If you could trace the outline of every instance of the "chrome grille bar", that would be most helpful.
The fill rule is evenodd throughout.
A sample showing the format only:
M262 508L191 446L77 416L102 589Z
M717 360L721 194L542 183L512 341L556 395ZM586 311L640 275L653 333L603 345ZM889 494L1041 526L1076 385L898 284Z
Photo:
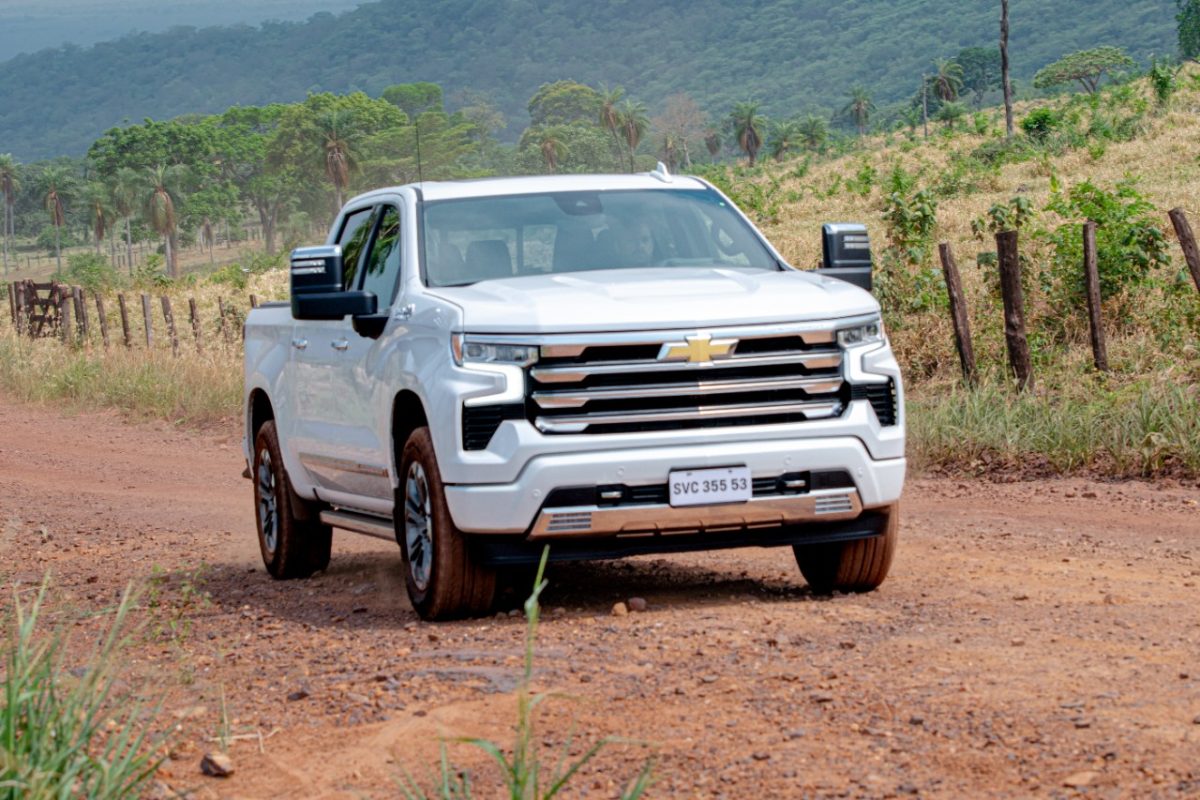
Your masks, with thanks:
M667 362L654 360L540 367L531 370L531 378L540 383L561 383L582 381L594 375L608 375L634 373L653 373L718 370L732 368L790 366L802 366L808 369L831 369L841 367L842 355L840 351L824 351L761 356L723 358L704 364L692 364L685 362Z
M548 433L581 433L591 426L603 426L685 422L700 419L720 419L753 416L765 416L801 413L808 419L819 419L832 417L842 413L842 404L837 401L814 401L729 405L642 412L619 412L543 417L536 418L535 425L542 431Z
M637 386L538 392L533 392L532 398L540 408L578 408L593 400L653 399L686 395L712 395L781 390L802 390L810 394L836 393L842 384L841 378L784 378L684 382L669 384L652 384Z

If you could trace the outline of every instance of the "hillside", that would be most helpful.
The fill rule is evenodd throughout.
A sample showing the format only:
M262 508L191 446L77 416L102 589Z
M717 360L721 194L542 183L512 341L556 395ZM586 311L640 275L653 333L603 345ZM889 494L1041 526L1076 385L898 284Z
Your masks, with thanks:
M441 83L450 97L464 88L486 92L520 130L525 121L524 103L540 84L562 78L624 86L633 96L652 105L678 90L692 94L711 114L722 115L733 101L755 98L768 113L790 114L809 108L827 113L840 107L853 83L868 86L880 107L912 95L933 58L954 56L963 46L990 45L996 37L998 5L994 0L846 0L833 15L822 0L753 0L737 5L711 0L668 0L652 5L625 0L599 5L560 0L515 0L501 5L470 0L419 3L414 0L380 0L339 16L321 14L306 22L204 29L178 28L161 34L136 34L87 48L67 47L20 56L0 64L0 149L23 160L81 153L100 132L125 120L219 111L234 104L298 100L311 91L379 90L393 83L422 80ZM1041 66L1067 52L1102 43L1124 46L1138 59L1175 51L1174 0L1013 0L1013 52L1015 77L1027 79Z

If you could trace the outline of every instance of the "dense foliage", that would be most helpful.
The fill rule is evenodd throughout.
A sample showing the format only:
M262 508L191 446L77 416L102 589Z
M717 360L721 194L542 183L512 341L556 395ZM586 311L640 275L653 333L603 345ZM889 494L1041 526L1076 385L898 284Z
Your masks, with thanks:
M222 111L230 105L301 101L308 92L361 90L374 97L396 83L426 80L445 86L448 104L458 105L465 89L485 93L508 119L523 123L525 101L542 84L560 79L633 87L642 101L655 106L675 92L687 92L711 115L723 114L733 103L755 98L768 117L814 110L824 116L844 106L851 86L865 85L881 108L912 97L931 58L950 58L966 47L994 46L999 16L994 0L852 0L832 6L817 0L759 0L738 4L709 0L671 0L650 4L622 0L600 5L555 0L510 2L381 0L340 16L318 15L307 22L206 29L178 28L162 34L137 34L89 48L67 47L13 58L0 68L0 150L26 160L81 153L98 134L120 121ZM1175 49L1175 5L1169 0L1096 0L1047 3L1015 2L1012 15L1015 77L1028 81L1037 69L1071 51L1111 43L1123 45L1138 60ZM995 92L992 67L971 62L961 77L966 92ZM520 127L506 135L515 141Z

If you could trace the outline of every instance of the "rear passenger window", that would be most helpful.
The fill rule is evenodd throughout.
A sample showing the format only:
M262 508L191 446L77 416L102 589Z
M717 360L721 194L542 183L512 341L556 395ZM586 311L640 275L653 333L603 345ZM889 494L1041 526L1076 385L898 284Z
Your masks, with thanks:
M349 290L354 288L358 272L359 261L372 227L369 223L374 218L373 207L350 213L345 219L342 230L337 243L341 246L343 254L343 290Z
M363 290L375 293L378 299L378 307L382 309L390 305L393 301L400 269L401 253L400 216L398 210L392 206L386 206L383 211L383 215L364 267Z

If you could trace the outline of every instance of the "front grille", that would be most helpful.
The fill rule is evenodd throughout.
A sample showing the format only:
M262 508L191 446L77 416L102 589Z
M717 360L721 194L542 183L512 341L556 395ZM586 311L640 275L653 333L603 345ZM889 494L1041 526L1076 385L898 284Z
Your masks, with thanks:
M850 396L841 376L842 354L831 329L796 332L699 336L680 333L654 336L642 341L553 345L542 347L542 359L528 372L527 417L541 432L549 434L595 434L789 423L840 416ZM700 354L709 353L712 360L692 364L688 359L693 345Z

